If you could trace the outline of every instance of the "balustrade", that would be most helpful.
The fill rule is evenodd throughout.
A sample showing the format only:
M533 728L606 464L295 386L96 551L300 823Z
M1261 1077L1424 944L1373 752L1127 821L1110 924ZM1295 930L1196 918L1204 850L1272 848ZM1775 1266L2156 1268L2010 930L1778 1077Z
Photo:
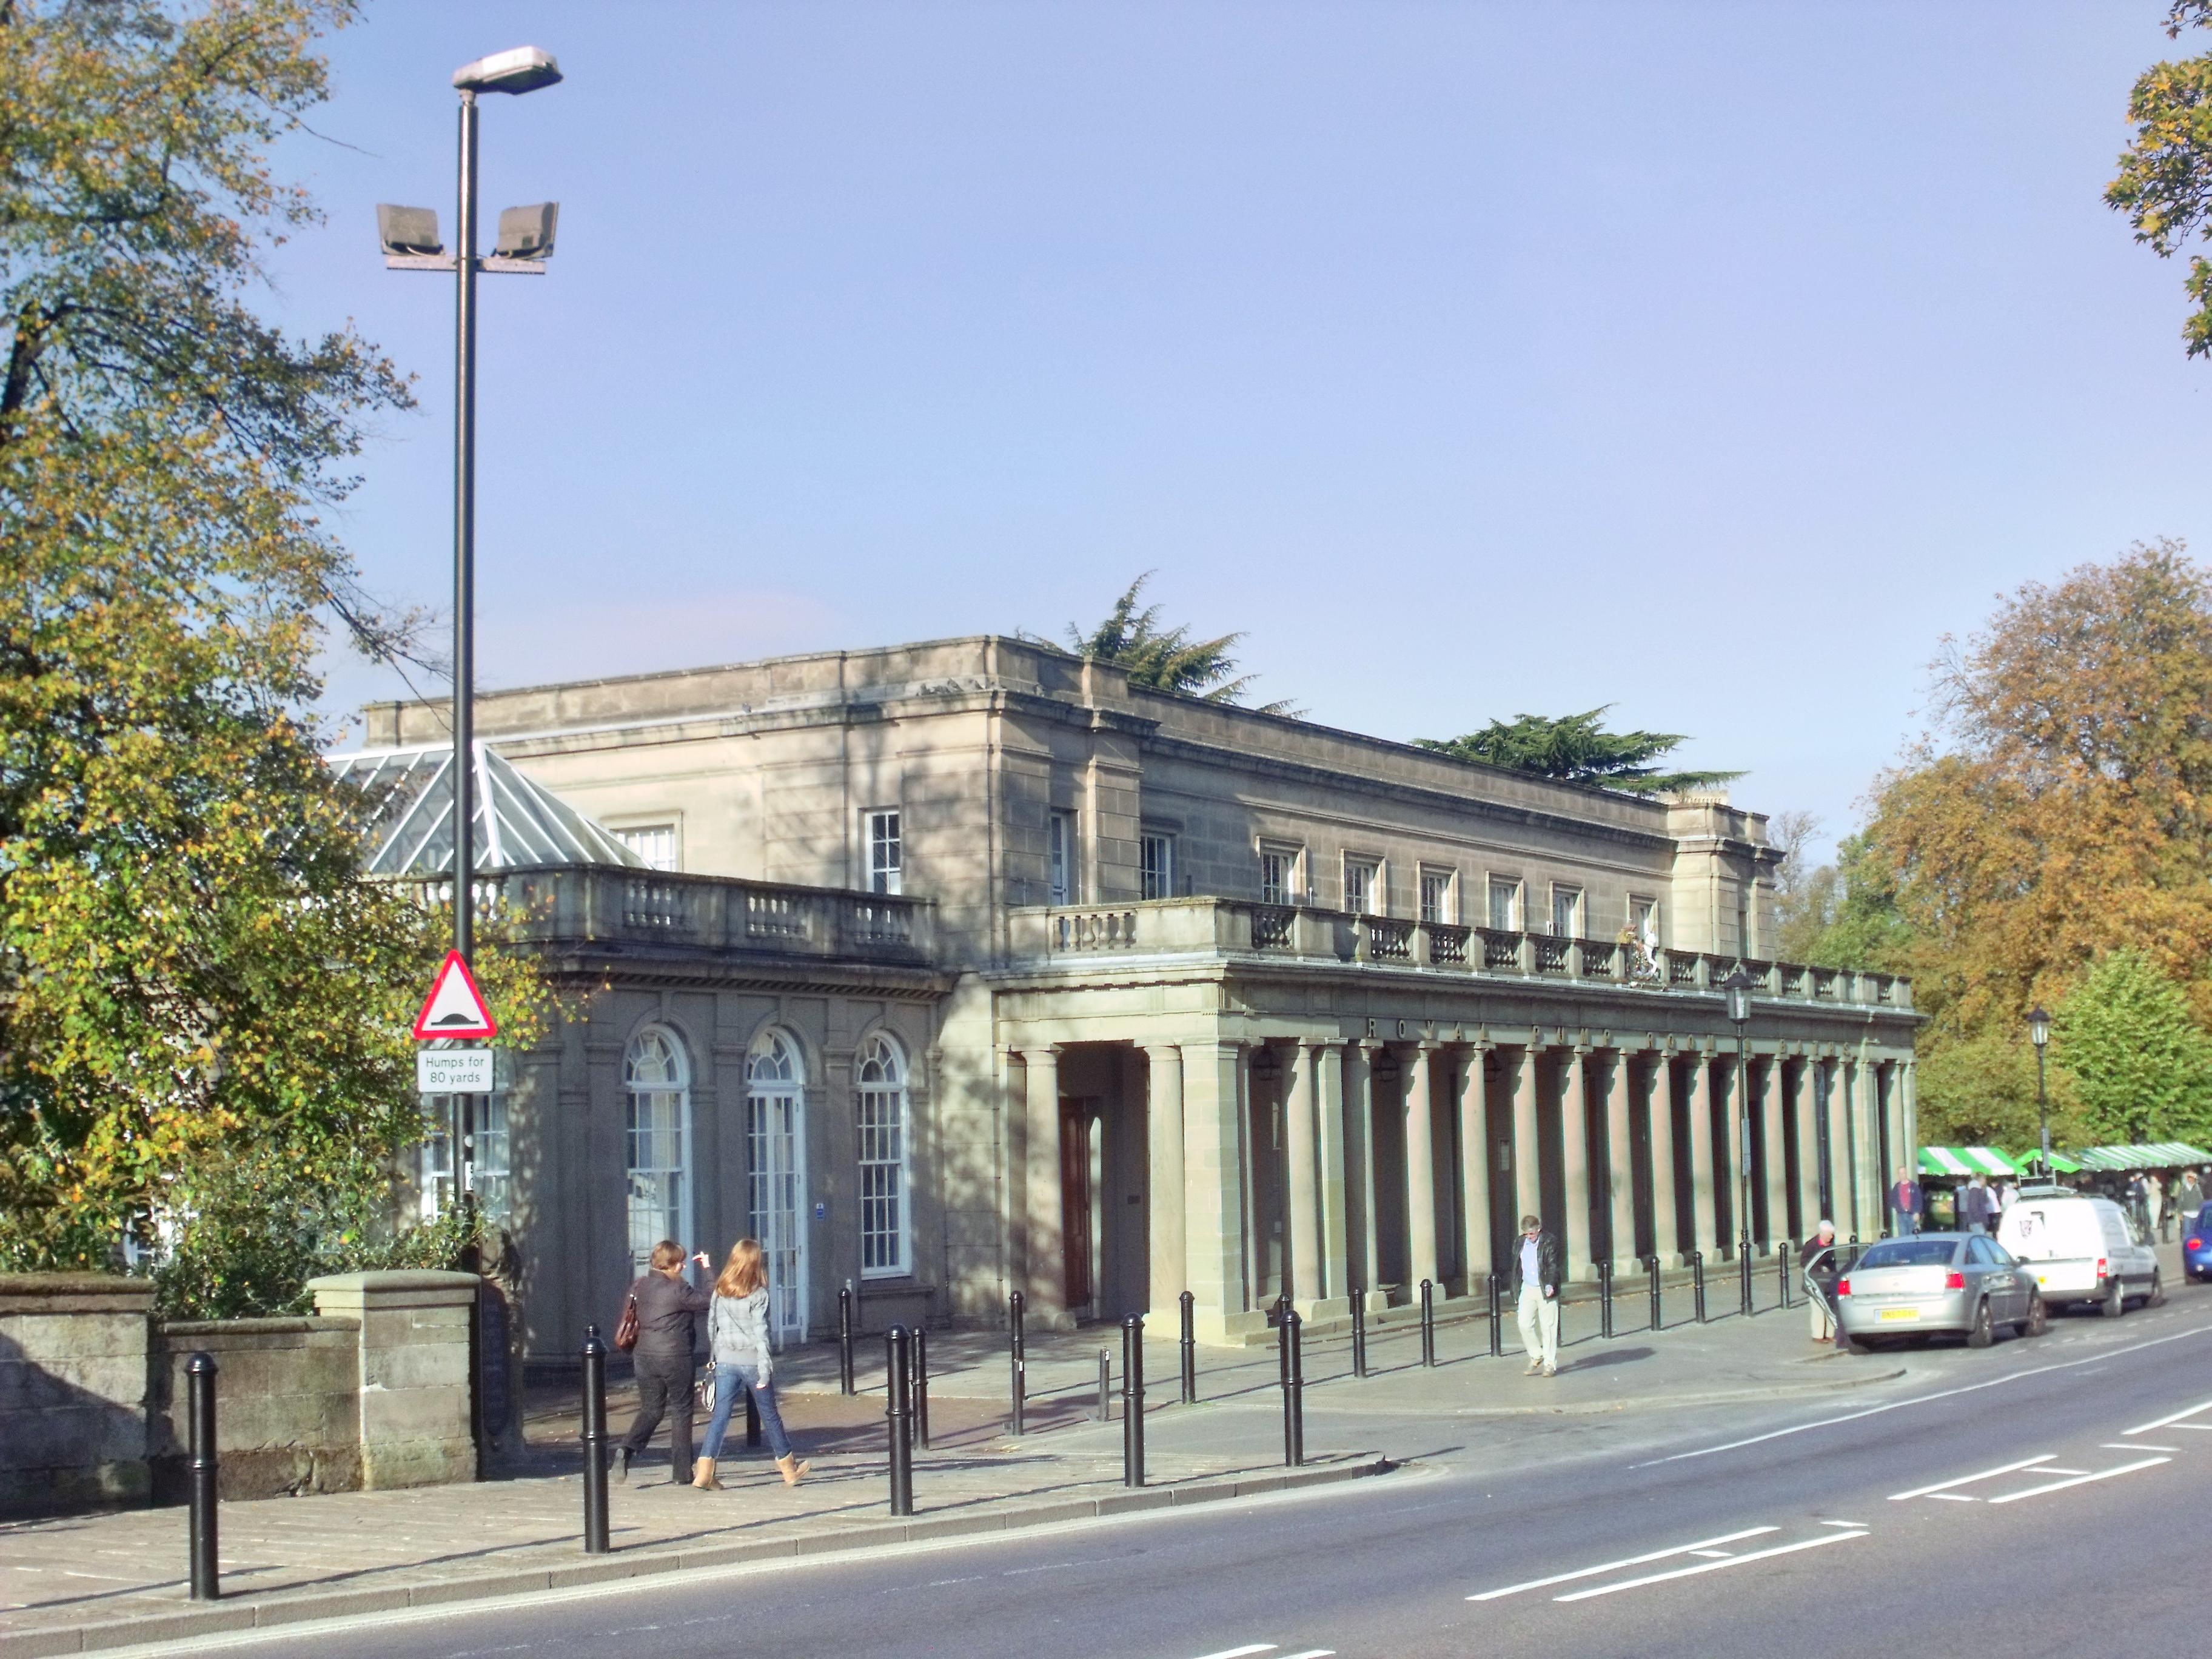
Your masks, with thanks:
M1521 965L1521 943L1523 936L1518 932L1486 928L1479 929L1483 940L1483 960L1485 968L1492 971L1517 971Z
M1439 923L1427 923L1430 943L1431 963L1439 965L1464 966L1468 959L1468 942L1471 930L1465 927Z
M1536 935L1533 938L1534 968L1539 974L1564 975L1569 972L1571 939L1564 936Z
M1255 948L1263 950L1285 950L1291 948L1294 941L1295 910L1289 907L1262 904L1254 907L1252 913L1252 939Z
M1388 961L1410 961L1412 957L1413 924L1410 921L1376 916L1365 917L1370 955L1372 959Z
M1585 939L1579 942L1582 975L1588 977L1613 977L1615 973L1615 964L1620 948L1618 943Z

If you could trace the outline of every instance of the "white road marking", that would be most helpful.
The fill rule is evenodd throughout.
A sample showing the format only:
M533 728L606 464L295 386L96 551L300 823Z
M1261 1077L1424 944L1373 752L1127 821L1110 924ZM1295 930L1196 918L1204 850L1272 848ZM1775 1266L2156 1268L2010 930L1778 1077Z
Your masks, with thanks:
M1308 1650L1297 1654L1285 1656L1285 1659L1334 1659L1334 1650Z
M2181 1423L2185 1419L2212 1409L2212 1401L2203 1403L2123 1431L2125 1436L2131 1437Z
M2132 1451L2143 1451L2177 1452L2181 1449L2174 1446L2158 1445L2142 1442L2124 1442L2120 1443L2101 1443L2100 1449L2123 1449Z
M1276 1651L1276 1644L1254 1644L1200 1656L1200 1659L1247 1659L1251 1656Z
M2188 1422L2181 1422L2168 1425L2179 1429L2202 1431L2212 1431L2212 1425Z
M2210 1324L2083 1358L2016 1371L2008 1375L1741 1439L1631 1465L1634 1470L1723 1453L1912 1407L2004 1385L2051 1372L2106 1363L2109 1359L2193 1337L2212 1334ZM2143 1425L2144 1430L2163 1426L2162 1423Z
M2089 1471L2064 1468L2053 1464L2039 1468L2036 1472L2039 1474L2080 1475L2089 1473Z
M1871 1535L1867 1531L1833 1532L1804 1540L1706 1563L1574 1592L1553 1598L1557 1602L1571 1602L1700 1574Z
M1733 1554L1729 1551L1716 1549L1699 1549L1689 1553L1697 1556L1717 1559L1728 1559Z
M1778 1531L1778 1527L1760 1526L1723 1535L1512 1585L1465 1598L1471 1601L1485 1601L1532 1589L1535 1589L1662 1559L1701 1549Z
M2170 1457L2158 1456L2104 1471L2080 1475L1994 1498L1987 1501L1993 1504L2005 1504L2070 1487L2117 1477L2172 1462Z
M1972 1503L1982 1501L1977 1498L1964 1493L1947 1492L1937 1492L1926 1495L1932 1500L1954 1501Z
M1065 1570L1073 1566L1074 1563L1057 1563L1004 1571L1000 1576L1018 1576L1049 1571Z
M1976 1474L1923 1486L1891 1495L1889 1500L1894 1502L1942 1493L1954 1488L2048 1462L2056 1454L2043 1454L2036 1456L2012 1462Z
M1826 1527L1845 1528L1863 1528L1868 1524L1836 1520L1825 1520L1818 1523Z

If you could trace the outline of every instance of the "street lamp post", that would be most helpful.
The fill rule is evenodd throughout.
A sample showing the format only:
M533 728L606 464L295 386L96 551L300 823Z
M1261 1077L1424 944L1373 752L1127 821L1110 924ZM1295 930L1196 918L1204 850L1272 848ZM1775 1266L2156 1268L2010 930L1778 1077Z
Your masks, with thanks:
M438 235L435 210L379 204L380 239L390 269L453 272L457 277L454 532L452 809L454 950L472 964L474 775L472 766L477 280L479 270L540 275L553 248L557 204L503 210L493 258L477 255L478 93L520 94L556 83L563 77L552 55L528 46L481 58L455 71L451 80L459 97L456 252L447 256Z
M1723 981L1728 1018L1735 1028L1738 1052L1737 1090L1740 1245L1740 1275L1744 1313L1751 1313L1750 1249L1751 1246L1750 1109L1746 1030L1750 1015L1752 979L1739 963Z
M380 241L389 269L452 272L457 276L453 613L452 726L453 948L473 970L473 821L477 806L473 764L473 684L477 276L481 270L509 274L543 274L553 247L558 204L543 204L502 211L493 257L477 255L478 93L493 92L518 95L556 83L562 78L555 58L535 46L523 46L477 60L455 71L451 80L459 97L456 252L445 253L434 210L379 204ZM451 1097L449 1144L456 1202L470 1203L473 1096Z
M2040 1151L2045 1180L2052 1180L2051 1149L2048 1117L2045 1071L2046 1049L2050 1036L2051 1016L2039 1003L2028 1014L2029 1032L2038 1061L2038 1100L2040 1130Z

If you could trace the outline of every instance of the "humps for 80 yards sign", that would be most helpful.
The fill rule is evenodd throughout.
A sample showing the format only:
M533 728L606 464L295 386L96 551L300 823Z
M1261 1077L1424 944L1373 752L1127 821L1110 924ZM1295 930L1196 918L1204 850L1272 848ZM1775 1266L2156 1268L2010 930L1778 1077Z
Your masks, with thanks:
M488 1039L496 1034L497 1025L461 954L456 951L447 954L411 1030L417 1042ZM436 1094L488 1093L494 1089L493 1055L489 1048L468 1048L417 1050L417 1082L420 1091Z

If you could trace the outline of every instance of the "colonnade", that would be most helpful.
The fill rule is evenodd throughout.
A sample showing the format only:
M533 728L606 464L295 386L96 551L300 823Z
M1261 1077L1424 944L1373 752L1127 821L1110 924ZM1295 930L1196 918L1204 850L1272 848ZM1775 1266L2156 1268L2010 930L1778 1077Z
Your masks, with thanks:
M1911 1059L1824 1045L1765 1042L1748 1053L1748 1114L1741 1111L1739 1061L1732 1042L1536 1032L1520 1042L1437 1036L1352 1040L1322 1034L1248 1042L1145 1044L1149 1303L1154 1317L1170 1316L1187 1288L1213 1334L1231 1330L1285 1291L1308 1317L1344 1310L1355 1291L1377 1307L1429 1279L1443 1296L1480 1293L1487 1273L1508 1270L1504 1255L1522 1214L1536 1213L1559 1238L1574 1278L1594 1279L1601 1260L1623 1277L1654 1252L1668 1264L1732 1257L1747 1224L1756 1249L1802 1237L1824 1216L1844 1234L1878 1235L1890 1167L1911 1160ZM1016 1277L1041 1316L1064 1314L1058 1046L1020 1048L1023 1069Z

